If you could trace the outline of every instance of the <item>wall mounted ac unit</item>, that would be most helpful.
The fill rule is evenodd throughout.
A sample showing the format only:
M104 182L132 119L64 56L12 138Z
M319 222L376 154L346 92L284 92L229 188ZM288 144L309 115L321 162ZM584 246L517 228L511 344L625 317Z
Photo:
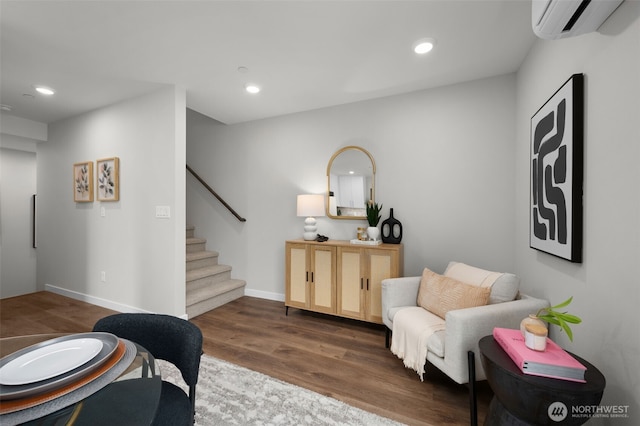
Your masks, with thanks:
M586 33L596 31L615 9L621 4L623 0L532 0L532 24L534 32L538 37L545 39L556 39L575 36Z

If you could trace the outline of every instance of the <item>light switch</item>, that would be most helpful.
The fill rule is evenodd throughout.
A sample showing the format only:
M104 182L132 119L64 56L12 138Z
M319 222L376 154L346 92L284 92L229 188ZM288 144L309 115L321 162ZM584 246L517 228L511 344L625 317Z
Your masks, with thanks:
M156 206L156 218L169 218L171 217L170 210L170 206Z

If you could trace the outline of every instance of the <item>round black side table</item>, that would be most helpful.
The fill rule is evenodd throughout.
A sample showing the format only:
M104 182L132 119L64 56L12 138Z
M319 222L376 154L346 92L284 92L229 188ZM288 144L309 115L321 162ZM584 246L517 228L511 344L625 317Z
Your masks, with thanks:
M489 384L494 393L485 421L485 426L510 425L580 425L589 420L589 410L600 403L606 383L605 378L598 369L585 360L573 354L575 358L587 368L585 375L586 383L582 383L558 379L548 378L524 374L495 340L492 336L485 336L479 342L482 364Z

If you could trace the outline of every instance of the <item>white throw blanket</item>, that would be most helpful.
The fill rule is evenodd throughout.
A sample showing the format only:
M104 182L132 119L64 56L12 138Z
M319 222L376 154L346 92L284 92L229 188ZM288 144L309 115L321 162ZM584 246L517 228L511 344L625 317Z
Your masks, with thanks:
M393 320L391 352L403 360L405 366L416 371L420 377L423 382L424 366L426 361L427 349L427 340L433 333L445 329L445 320L436 315L432 314L422 307L417 306L402 308L396 313Z

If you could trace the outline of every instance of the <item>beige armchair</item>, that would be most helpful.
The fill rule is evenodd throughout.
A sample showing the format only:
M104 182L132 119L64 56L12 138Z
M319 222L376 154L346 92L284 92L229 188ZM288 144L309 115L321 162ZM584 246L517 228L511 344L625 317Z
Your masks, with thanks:
M464 283L480 287L490 287L488 304L481 306L450 310L441 318L425 309L416 309L422 277L408 277L387 279L382 282L382 311L383 321L386 326L386 347L390 347L391 332L403 332L403 330L394 329L394 320L400 311L411 308L418 314L410 328L416 327L415 321L425 321L425 329L429 328L426 323L443 321L436 331L429 330L430 335L419 340L427 346L419 353L426 353L427 369L433 366L439 369L459 384L471 383L472 424L475 410L475 381L486 379L479 355L478 342L482 337L492 334L494 327L518 328L522 319L544 307L550 306L548 302L519 293L519 279L513 274L492 272L452 261L443 276Z

